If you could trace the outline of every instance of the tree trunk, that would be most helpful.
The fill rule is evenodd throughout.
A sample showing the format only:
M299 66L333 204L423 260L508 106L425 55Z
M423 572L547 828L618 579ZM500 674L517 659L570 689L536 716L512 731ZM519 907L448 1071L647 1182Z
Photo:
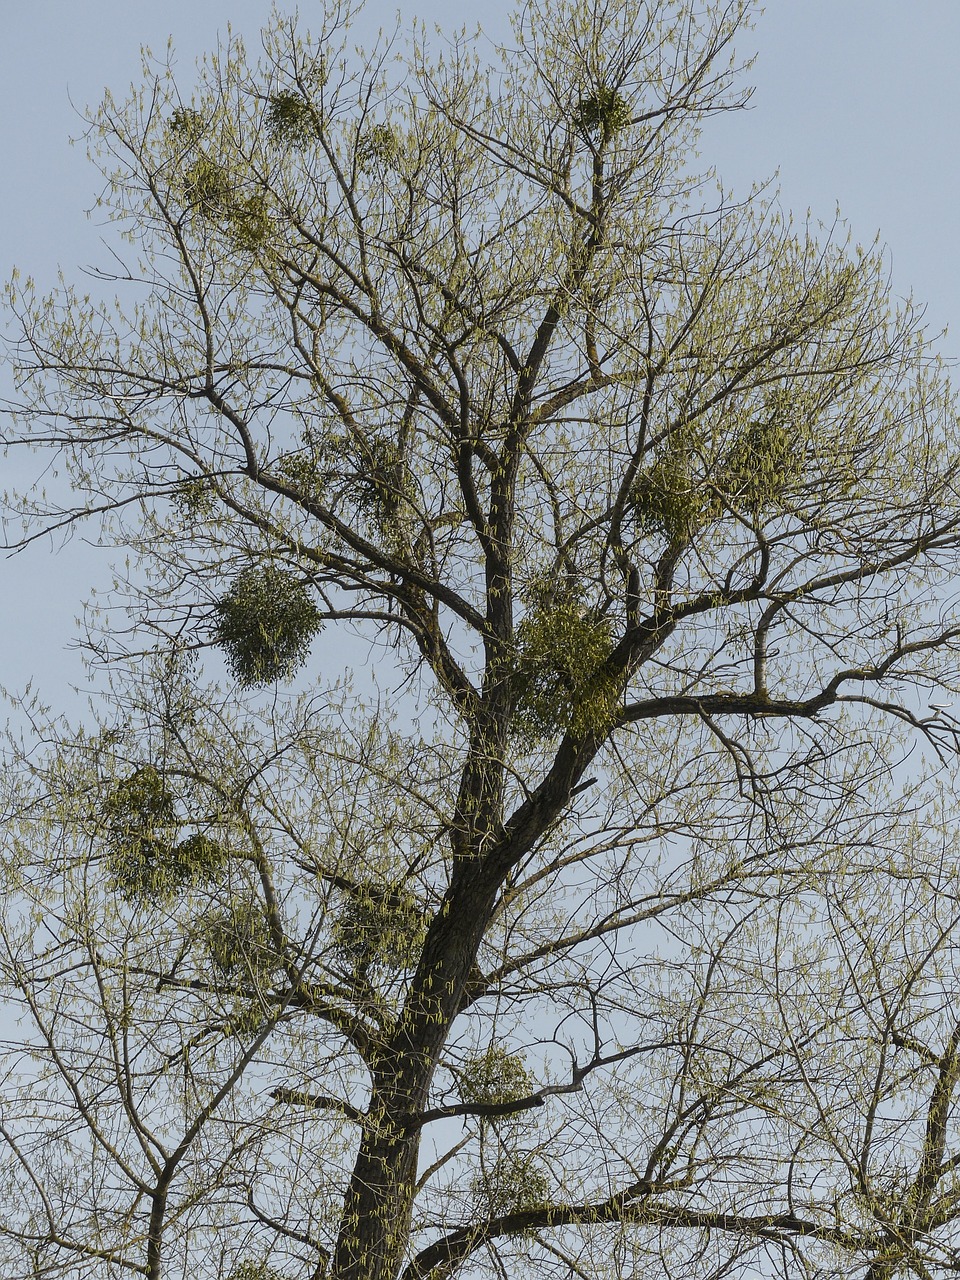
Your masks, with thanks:
M498 879L484 873L478 861L469 867L461 863L453 877L446 901L432 923L404 1011L392 1038L374 1072L367 1120L346 1198L330 1280L395 1280L402 1266L409 1236L421 1133L415 1117L425 1108L436 1063L458 1010L464 990L495 903Z
M331 1280L395 1280L402 1265L409 1233L419 1149L419 1130L406 1134L387 1120L371 1126L365 1131L345 1201L343 1219L334 1257Z

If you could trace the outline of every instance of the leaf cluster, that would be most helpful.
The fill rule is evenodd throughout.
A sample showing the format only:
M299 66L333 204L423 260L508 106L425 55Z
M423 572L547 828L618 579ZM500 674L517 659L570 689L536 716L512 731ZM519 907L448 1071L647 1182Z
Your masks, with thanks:
M238 248L253 252L261 248L270 235L273 227L266 198L262 192L243 195L237 182L220 162L202 151L186 170L183 177L183 190L186 201L202 217L221 226Z
M639 527L646 533L660 533L671 545L687 545L704 525L731 510L757 518L765 511L782 507L790 490L803 476L805 460L800 432L774 412L764 418L752 419L736 433L711 474L702 474L705 468L695 466L695 452L688 440L675 440L636 478L631 491L631 505Z
M182 139L190 145L195 145L203 135L206 126L202 115L194 108L180 107L173 112L168 122L168 128L173 135Z
M396 133L389 125L377 124L360 137L357 146L357 158L361 167L368 167L374 162L379 162L388 167L397 163L401 153L401 143Z
M411 967L419 953L426 933L426 915L422 905L407 887L383 889L376 886L364 886L353 890L347 895L333 926L334 945L343 960L359 974L371 968L395 971Z
M310 102L297 91L285 90L272 95L266 113L266 126L271 138L278 144L296 148L303 147L316 140L317 130L315 111Z
M528 1096L532 1089L532 1079L526 1068L523 1053L512 1053L499 1045L491 1044L481 1055L467 1059L460 1069L458 1078L460 1093L464 1101L470 1103L490 1104L509 1103Z
M802 475L804 458L796 434L787 424L774 420L750 422L732 444L718 471L717 484L725 502L756 517L766 508L780 504L786 492Z
M371 436L363 441L361 447L355 451L357 471L356 494L361 506L370 512L382 534L394 543L402 537L404 507L412 495L412 479L402 450L395 440L382 436Z
M672 544L682 544L688 542L701 524L707 503L702 486L694 474L688 448L674 444L655 459L651 466L637 477L631 492L631 503L639 526L643 532L659 532Z
M321 627L321 618L309 591L297 575L279 566L267 564L263 566L252 565L239 573L230 588L216 603L217 621L214 632L215 642L224 650L229 668L239 683L246 687L261 686L292 677L306 658L311 642Z
M538 598L518 629L518 650L512 677L516 731L537 741L570 731L580 735L608 727L618 696L618 687L604 669L613 647L609 624L583 611L572 599L558 599Z
M215 496L211 487L202 476L192 476L181 481L177 487L174 498L177 507L184 517L194 522L210 518L217 510Z
M541 1208L549 1201L549 1182L533 1155L504 1152L492 1168L474 1176L472 1180L472 1192L482 1202L490 1216Z
M286 1280L282 1273L273 1268L265 1261L260 1260L244 1259L235 1266L229 1274L228 1280Z
M228 856L221 844L198 831L182 840L177 839L181 828L174 799L162 774L153 765L144 765L108 793L103 810L110 882L126 901L155 903L166 900L188 885L210 881L222 868Z
M183 177L184 194L188 202L207 217L222 217L229 211L233 193L233 187L228 174L221 164L205 153L200 153L187 168Z
M580 99L577 108L577 120L580 127L587 132L599 131L605 139L629 125L633 116L631 104L610 86L600 86L594 93Z
M202 934L206 949L215 967L226 977L246 974L258 979L266 979L275 971L279 962L266 916L260 903L247 897L234 902L226 909L207 913L202 922Z

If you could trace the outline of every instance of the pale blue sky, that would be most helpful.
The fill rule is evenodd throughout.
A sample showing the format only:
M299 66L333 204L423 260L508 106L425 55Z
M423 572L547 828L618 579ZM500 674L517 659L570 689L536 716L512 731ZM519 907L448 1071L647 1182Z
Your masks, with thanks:
M960 117L960 83L955 70L960 47L959 0L771 0L748 43L760 54L752 76L756 89L752 110L711 127L702 154L739 191L779 169L782 205L802 216L808 211L831 222L838 206L860 242L879 236L888 248L895 290L926 302L931 326L956 325L940 345L946 356L960 355L960 259L955 248L960 224L956 154ZM0 274L6 279L14 263L44 286L53 284L58 265L75 280L82 265L106 260L98 228L84 217L97 191L97 177L81 145L70 148L68 138L82 130L77 108L98 100L105 85L120 93L138 73L140 45L162 51L172 34L182 74L188 80L193 62L230 24L254 44L269 3L251 0L170 0L161 7L141 0L36 0L30 5L7 2L0 48ZM91 584L108 580L104 559L76 544L54 558L42 546L0 566L5 615L0 635L0 684L19 689L33 674L55 707L67 703L67 686L81 677L78 656L70 650L76 616ZM402 15L453 25L480 20L493 35L505 31L506 2L450 6L434 0L404 0ZM373 0L358 24L358 39L380 24L393 25L396 4ZM298 7L307 26L319 3L308 0Z

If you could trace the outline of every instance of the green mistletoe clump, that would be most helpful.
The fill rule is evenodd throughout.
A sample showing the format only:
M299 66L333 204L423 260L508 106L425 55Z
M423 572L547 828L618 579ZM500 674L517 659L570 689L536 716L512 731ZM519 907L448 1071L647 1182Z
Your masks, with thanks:
M633 116L631 104L611 87L601 85L594 93L579 100L577 110L578 123L585 132L599 132L606 139L630 124Z
M284 90L272 96L266 114L266 125L271 138L280 145L292 147L303 147L315 140L317 133L317 123L314 109L308 100L298 91Z
M533 606L517 630L517 655L512 678L516 732L537 741L568 732L582 735L607 728L616 709L619 688L605 668L613 646L609 626L605 620L596 618L569 599L551 599L547 595L533 600Z
M509 1213L528 1211L542 1208L549 1201L549 1181L533 1155L504 1153L493 1167L473 1177L471 1189L474 1195L491 1217Z
M164 777L153 765L144 765L108 792L103 808L103 834L107 848L109 877L113 888L128 902L163 902L185 887L209 881L222 869L228 855L222 845L205 834L196 832L179 840L182 825L177 816L175 802Z
M321 627L322 621L309 590L295 574L276 565L250 566L238 574L230 588L216 603L217 620L214 635L216 643L224 650L229 668L239 683L247 687L256 687L292 677L304 662L313 639Z
M521 1054L510 1052L501 1046L491 1045L482 1054L467 1059L459 1071L459 1090L464 1102L483 1104L501 1104L513 1102L526 1097L532 1092L532 1081Z
M364 973L370 968L396 972L411 967L416 961L425 936L426 923L423 907L412 893L403 887L384 889L372 886L359 886L347 894L333 927L334 944L341 957L358 973Z
M250 898L238 898L226 908L208 913L202 920L202 934L207 952L216 969L226 977L245 977L260 982L269 982L282 960L278 954L266 915L260 903Z

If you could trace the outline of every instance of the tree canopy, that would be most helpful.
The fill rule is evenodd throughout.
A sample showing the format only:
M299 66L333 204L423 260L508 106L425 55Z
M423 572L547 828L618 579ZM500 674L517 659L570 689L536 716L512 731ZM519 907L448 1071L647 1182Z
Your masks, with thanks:
M113 254L88 291L10 283L17 389L4 437L66 467L71 496L34 489L7 513L11 545L90 522L128 556L108 612L86 638L104 682L94 722L75 729L36 713L33 737L10 741L6 773L0 982L21 1023L4 1044L0 1112L0 1258L9 1277L187 1276L223 1280L443 1280L458 1277L948 1276L960 1266L960 1026L956 1006L960 901L950 768L957 752L960 436L955 397L912 304L892 299L882 254L833 229L794 222L765 189L737 201L691 164L702 123L746 103L747 0L530 0L501 50L466 37L385 36L365 54L353 48L348 5L332 5L313 35L274 15L256 59L231 40L186 83L152 61L125 102L109 96L89 120Z

